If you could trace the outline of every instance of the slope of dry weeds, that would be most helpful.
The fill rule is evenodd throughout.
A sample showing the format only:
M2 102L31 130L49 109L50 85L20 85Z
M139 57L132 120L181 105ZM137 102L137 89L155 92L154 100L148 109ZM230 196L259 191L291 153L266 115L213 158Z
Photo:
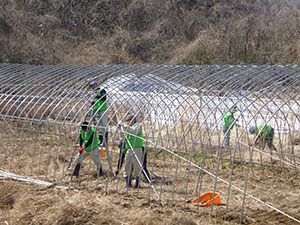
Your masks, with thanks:
M40 64L98 64L121 63L148 63L163 64L167 63L188 64L214 64L219 63L228 64L251 63L300 63L299 52L300 48L299 41L300 36L298 19L300 11L296 4L290 4L291 0L284 1L280 4L276 1L224 1L220 0L188 1L126 0L122 1L110 0L91 0L83 1L73 0L47 1L33 0L29 1L5 0L0 3L0 62Z

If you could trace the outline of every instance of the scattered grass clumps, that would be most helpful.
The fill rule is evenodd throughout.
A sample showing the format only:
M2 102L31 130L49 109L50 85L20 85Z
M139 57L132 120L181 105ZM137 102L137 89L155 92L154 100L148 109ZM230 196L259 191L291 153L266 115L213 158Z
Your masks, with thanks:
M4 183L0 183L0 209L11 209L13 206L15 202L15 197L16 189L14 183L10 183L2 182Z

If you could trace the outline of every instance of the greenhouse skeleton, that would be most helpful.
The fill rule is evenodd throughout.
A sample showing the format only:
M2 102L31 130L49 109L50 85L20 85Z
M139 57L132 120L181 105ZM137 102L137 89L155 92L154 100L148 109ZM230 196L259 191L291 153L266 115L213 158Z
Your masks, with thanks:
M144 129L144 142L149 150L148 160L152 181L142 183L151 188L139 190L148 200L152 199L151 192L155 193L155 199L162 203L171 200L172 206L177 199L184 199L184 208L188 199L199 196L205 191L221 192L222 201L226 204L225 209L211 205L209 214L213 215L219 211L227 217L234 205L240 204L240 223L243 220L247 197L276 211L299 223L299 216L263 200L250 190L256 174L282 174L286 173L297 177L300 168L299 101L300 68L296 65L216 65L190 66L168 65L124 65L38 66L15 64L0 64L0 74L2 81L0 88L0 109L2 132L0 138L3 148L0 153L1 170L23 176L34 176L46 181L53 181L57 184L75 188L79 185L90 187L104 186L106 191L112 189L119 190L120 178L112 175L117 160L118 150L116 146L120 137L120 130L116 127L117 122L123 120L129 114L134 114ZM108 92L109 132L109 145L106 150L107 154L103 160L106 176L95 180L91 175L93 168L90 162L82 177L80 184L68 176L67 166L73 153L77 151L77 138L81 122L91 118L91 105L92 97L88 85L90 81L96 81ZM258 138L248 134L249 125L272 125L275 132L274 140L278 152L267 149L262 150L255 144ZM234 115L241 128L234 127L230 141L231 148L228 152L223 148L224 136L222 132L224 116L233 106L237 106L238 112ZM239 202L235 202L233 195L241 195ZM271 185L275 193L283 191ZM234 174L239 170L239 178ZM199 205L194 211L199 212Z

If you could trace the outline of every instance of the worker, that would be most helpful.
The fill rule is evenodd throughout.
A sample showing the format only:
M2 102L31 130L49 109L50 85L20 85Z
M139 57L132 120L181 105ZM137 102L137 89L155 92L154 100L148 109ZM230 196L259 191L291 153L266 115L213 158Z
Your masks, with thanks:
M120 170L122 167L126 153L127 151L125 147L126 145L126 141L122 140L120 140L118 144L118 146L120 150L119 155L118 164L117 168L115 172L115 176L117 176L118 175ZM150 176L149 172L147 168L147 150L145 146L143 148L143 162L142 164L144 173L143 173L146 180L148 181L148 178L150 182Z
M73 174L73 176L74 176L78 177L84 159L90 154L91 158L97 167L98 175L102 177L103 173L101 163L101 159L99 155L99 148L98 144L99 142L95 128L89 126L89 123L85 121L81 125L80 135L79 137L80 143L79 152L80 154L78 162L75 167Z
M99 127L97 130L99 135L99 139L100 143L99 144L104 146L107 147L108 137L108 133L107 129L108 123L108 114L107 107L108 109L107 102L107 94L105 89L100 89L97 83L98 82L92 81L90 84L90 86L93 91L93 99L91 103L92 108L93 106L92 116L92 120L95 126Z
M268 147L272 150L278 151L277 150L273 143L274 135L274 129L269 125L261 125L256 127L254 126L250 126L249 129L249 133L252 134L258 135L258 139L261 146L262 146L262 150L264 150L266 142L267 144L268 142Z
M129 125L125 125L121 120L118 124L119 127L123 127L124 131L125 132L121 132L122 137L126 140L125 148L127 151L126 150L125 161L125 169L123 175L125 179L126 183L126 187L132 186L131 185L131 181L132 177L135 177L136 182L134 188L139 188L139 177L141 170L142 166L141 163L143 159L143 146L144 148L143 140L143 136L142 127L137 123L136 118L132 115L130 115L126 117L125 121Z
M224 141L224 145L225 149L229 150L230 146L229 141L230 143L230 132L234 127L235 125L239 127L239 125L235 122L237 121L234 117L234 113L237 112L238 109L237 106L233 106L226 114L224 118L223 125Z

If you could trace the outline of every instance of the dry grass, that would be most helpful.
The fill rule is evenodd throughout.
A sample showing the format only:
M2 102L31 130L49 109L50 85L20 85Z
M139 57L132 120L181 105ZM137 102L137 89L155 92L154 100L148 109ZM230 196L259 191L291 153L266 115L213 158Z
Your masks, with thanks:
M134 224L138 225L143 224L198 224L200 220L206 224L215 224L214 219L210 218L200 218L189 212L182 212L178 216L178 211L174 209L157 207L156 203L148 203L140 199L133 200L131 196L127 196L114 193L107 195L100 192L78 191L80 192L68 191L60 191L53 189L45 189L27 185L15 184L17 191L15 194L19 197L10 205L11 207L5 209L5 213L0 214L0 223L17 224L57 224L61 225L72 224ZM228 224L226 221L222 224Z
M225 210L225 206L215 207L214 212L215 219L209 217L210 208L201 208L199 217L195 215L196 208L188 203L184 209L183 198L191 199L198 195L197 185L199 170L192 167L189 174L188 164L179 159L179 168L176 173L177 157L167 154L165 164L163 160L165 156L163 151L157 153L154 165L154 173L159 177L164 173L165 181L162 186L159 180L154 183L154 187L161 192L161 197L166 203L165 207L158 206L156 195L151 191L151 199L148 203L149 188L143 178L142 187L138 192L132 188L126 195L123 179L117 180L112 176L98 178L99 186L95 189L97 180L91 176L96 170L95 166L91 164L91 174L88 176L88 164L86 159L81 175L82 175L80 184L74 179L71 183L69 175L61 176L66 169L63 165L68 160L73 147L69 143L66 156L66 137L59 135L59 130L52 129L53 133L41 133L37 137L32 133L20 130L15 130L18 137L14 139L15 143L19 143L21 138L29 134L28 139L23 140L23 144L10 155L2 166L10 171L20 174L25 173L44 177L47 170L49 180L58 184L69 185L79 190L78 192L47 189L17 184L13 186L5 185L1 191L5 207L0 217L0 221L7 221L11 224L80 224L84 223L93 224L101 223L106 224L173 224L177 223L188 224L217 224L231 224L239 221L240 205L243 197L241 193L233 190L230 197L229 206L229 223L222 220ZM247 192L296 217L300 212L299 204L295 203L295 198L299 198L295 192L300 186L297 171L284 168L268 166L260 166L260 154L254 153L253 160L258 163L252 166L249 174ZM245 220L245 224L261 224L267 216L271 224L277 220L284 221L283 224L293 224L282 215L274 214L268 216L271 210L252 200L247 198ZM246 179L247 164L234 164L232 178L232 184L242 189ZM230 172L232 166L231 161L222 161L219 167L219 175L222 179L229 180ZM207 157L205 168L215 174L219 147L213 154ZM201 192L211 191L214 187L214 178L204 173L202 180L202 187ZM228 187L221 182L217 182L217 191L221 193L222 202L226 202ZM12 148L14 143L4 141L5 148L0 149L1 160ZM192 156L193 163L200 166L204 155L196 154ZM116 168L118 152L116 147L112 152L113 168ZM152 168L153 150L149 147L148 168ZM180 120L180 125L174 132L182 133L187 124ZM173 207L170 203L176 174L176 186L174 196L175 201ZM2 140L11 140L10 132L1 134ZM104 172L108 174L108 165L106 159L103 163ZM171 128L166 126L162 134L165 138ZM217 142L218 134L212 137L212 143ZM206 129L200 130L201 135L211 131ZM198 128L191 126L190 132L195 132ZM173 143L170 148L174 150L178 143ZM249 156L246 152L243 156L246 162ZM189 160L190 154L181 154ZM154 134L158 136L158 130L154 130ZM167 143L162 140L162 146ZM57 176L54 180L54 170ZM89 189L86 186L89 179ZM108 186L108 193L104 192ZM233 130L232 137L236 135ZM73 139L68 142L75 143ZM116 193L117 183L119 188ZM143 124L147 128L148 124ZM257 213L260 217L256 218ZM263 161L267 160L267 156Z
M284 144L289 145L296 145L296 146L300 145L300 134L297 132L293 132L292 134L288 134L284 141Z
M86 105L82 102L75 102L63 101L51 102L46 100L40 100L36 103L30 99L27 99L27 102L21 104L20 102L16 102L13 100L2 99L0 106L0 110L5 117L24 118L22 119L31 118L37 120L42 120L51 119L60 121L74 119L76 114L76 117L82 118L86 110L82 110L83 108L86 109Z
M0 209L11 209L13 206L15 202L15 194L17 191L14 184L12 183L0 183L0 194L1 192L0 199Z
M147 201L148 189L143 181L141 190L129 189L127 194L124 188L124 183L120 181L118 192L110 189L107 194L104 188L106 180L100 180L100 186L97 190L82 188L78 191L39 187L14 183L1 184L0 189L4 196L10 196L4 200L6 207L1 208L0 223L17 224L135 224L175 224L236 224L239 220L240 206L243 194L233 190L230 197L229 214L228 221L222 220L226 205L214 207L214 217L209 216L210 208L200 208L199 215L195 213L196 207L187 203L185 209L183 204L184 194L180 193L185 189L186 177L186 171L182 169L178 177L174 204L172 208L169 200L164 207L160 206L153 195L153 200ZM264 173L258 172L250 173L247 192L299 219L300 208L296 201L300 196L293 191L300 188L299 180L295 179L293 172L277 169L273 172L265 168ZM244 220L244 224L275 224L279 221L283 224L296 224L296 223L248 198L245 205L247 210ZM232 184L240 187L245 178L245 167L239 164L234 172ZM204 175L202 192L213 190L213 178ZM227 187L218 182L217 190L221 195L222 202L226 203ZM171 199L171 195L168 191L173 185L163 185L162 199ZM174 173L174 163L169 161L165 173L167 177ZM197 170L191 169L190 183L196 183ZM229 178L226 169L228 165L224 164L220 173L221 178ZM197 196L191 185L188 189L192 191L188 198ZM156 166L158 172L162 165L159 161ZM110 184L116 183L116 179L109 179Z
M210 64L221 63L225 64L250 63L299 63L299 34L294 32L297 28L299 12L298 8L285 8L280 11L279 6L271 3L265 4L264 21L260 20L260 6L254 1L181 1L175 1L168 0L163 2L138 0L125 1L121 3L113 1L95 1L89 2L71 1L70 3L57 1L51 2L25 1L20 4L17 0L7 1L2 5L3 9L0 15L0 61L14 63L47 64L95 64L128 63L145 63Z

